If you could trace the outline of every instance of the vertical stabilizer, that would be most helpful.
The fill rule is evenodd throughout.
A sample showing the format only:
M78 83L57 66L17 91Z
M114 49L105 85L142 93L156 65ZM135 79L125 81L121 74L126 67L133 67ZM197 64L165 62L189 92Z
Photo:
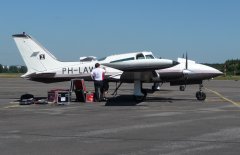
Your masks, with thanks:
M16 44L25 63L28 69L27 75L28 74L37 73L46 72L59 67L61 66L61 62L56 59L49 51L42 46L30 36L24 33L23 34L19 34L13 35L13 38Z

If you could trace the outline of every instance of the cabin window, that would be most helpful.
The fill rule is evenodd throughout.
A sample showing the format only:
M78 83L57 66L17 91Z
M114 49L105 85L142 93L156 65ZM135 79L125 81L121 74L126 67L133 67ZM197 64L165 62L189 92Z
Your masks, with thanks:
M131 58L126 58L113 61L109 62L111 63L122 62L132 60L134 60L134 57L129 57Z
M145 55L146 57L146 59L154 59L153 55Z
M106 57L105 57L98 59L98 61L102 61L106 59Z
M141 53L136 55L136 59L145 59L144 55Z
M87 62L96 61L96 58L92 57L86 57L84 58L80 58L80 62Z

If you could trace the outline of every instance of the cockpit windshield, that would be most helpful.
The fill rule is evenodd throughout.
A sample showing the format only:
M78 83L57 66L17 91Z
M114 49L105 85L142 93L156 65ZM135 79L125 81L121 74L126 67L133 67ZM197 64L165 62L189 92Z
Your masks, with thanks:
M154 56L152 55L145 55L146 59L154 59Z

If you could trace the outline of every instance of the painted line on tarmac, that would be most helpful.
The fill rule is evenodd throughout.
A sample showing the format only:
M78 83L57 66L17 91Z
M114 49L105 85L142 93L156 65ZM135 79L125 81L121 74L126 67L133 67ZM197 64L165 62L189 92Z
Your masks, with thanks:
M11 105L0 107L0 109L6 109L13 108L20 107L19 102L10 102Z
M213 90L206 88L205 87L206 90L211 92L215 94L224 100L231 103L236 106L239 107L240 107L240 103L238 102L236 102L232 100L225 97L219 93Z
M13 105L9 106L3 107L3 109L13 108L18 107L20 106L18 105Z

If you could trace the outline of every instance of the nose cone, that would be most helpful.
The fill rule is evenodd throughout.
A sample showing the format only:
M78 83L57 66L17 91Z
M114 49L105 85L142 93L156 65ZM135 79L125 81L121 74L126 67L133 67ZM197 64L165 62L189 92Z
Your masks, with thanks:
M212 78L222 75L224 74L220 71L214 68L207 66L208 68L208 70L207 70L209 74L211 77Z
M216 77L224 74L220 71L216 69L214 69L213 72L213 76Z

